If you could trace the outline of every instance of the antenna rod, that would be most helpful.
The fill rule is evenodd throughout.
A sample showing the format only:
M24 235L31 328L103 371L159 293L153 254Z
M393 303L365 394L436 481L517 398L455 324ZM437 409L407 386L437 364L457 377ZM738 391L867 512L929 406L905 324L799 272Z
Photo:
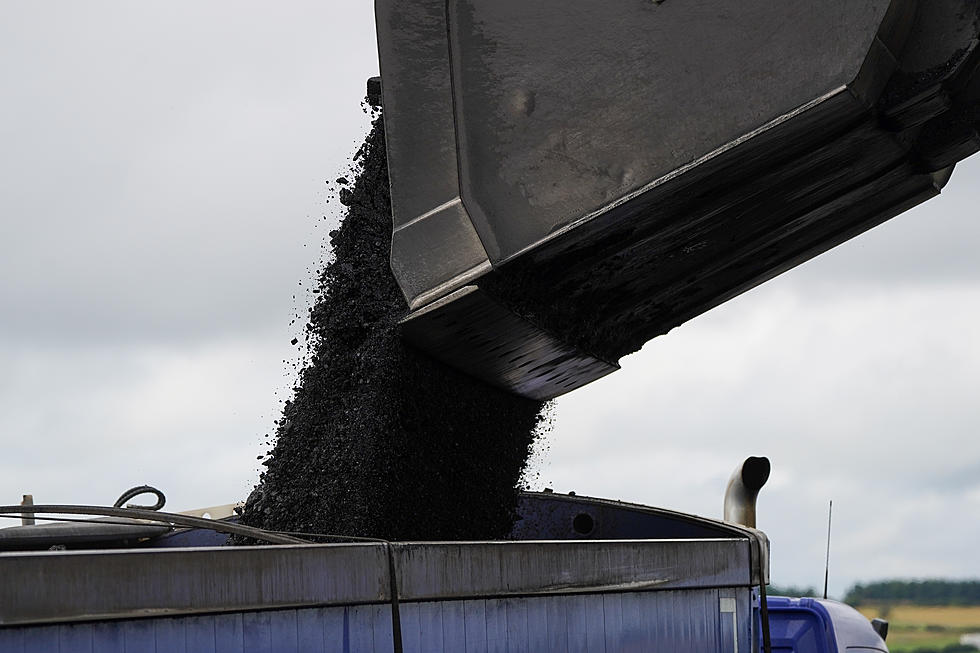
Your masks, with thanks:
M829 501L828 517L827 540L824 584L823 599L828 599L829 562L830 558L832 512L833 501Z

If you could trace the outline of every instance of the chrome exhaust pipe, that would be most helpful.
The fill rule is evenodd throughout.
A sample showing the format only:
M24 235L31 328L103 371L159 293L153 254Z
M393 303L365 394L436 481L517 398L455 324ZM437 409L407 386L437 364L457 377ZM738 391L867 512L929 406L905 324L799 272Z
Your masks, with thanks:
M752 528L756 528L756 502L759 492L770 476L771 467L769 459L765 457L749 457L734 471L728 483L724 499L724 521L738 524Z

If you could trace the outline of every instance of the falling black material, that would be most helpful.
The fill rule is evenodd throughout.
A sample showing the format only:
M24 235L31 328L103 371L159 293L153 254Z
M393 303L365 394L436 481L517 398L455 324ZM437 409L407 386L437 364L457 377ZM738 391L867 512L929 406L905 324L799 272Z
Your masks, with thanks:
M542 417L542 404L503 392L465 376L408 347L400 337L398 322L408 310L389 268L391 217L383 123L380 114L355 160L360 167L356 177L339 191L347 213L340 227L330 235L334 258L325 265L309 326L309 359L279 423L276 442L264 464L266 469L240 514L244 524L275 530L374 537L392 540L455 540L503 538L510 532L515 516L518 485Z

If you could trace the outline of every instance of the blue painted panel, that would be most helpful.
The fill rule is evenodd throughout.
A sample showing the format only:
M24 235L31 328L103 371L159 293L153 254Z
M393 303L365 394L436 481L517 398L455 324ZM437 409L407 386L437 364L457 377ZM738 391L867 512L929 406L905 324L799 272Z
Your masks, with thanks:
M244 653L244 635L242 614L214 615L215 643L215 653Z
M183 619L186 645L188 653L215 653L216 640L215 633L215 619L211 616L204 616L200 617L191 617Z
M749 653L751 642L752 603L749 589L736 590L663 591L597 595L555 596L401 604L402 637L405 653L614 653L637 650L676 653L727 653L735 647L731 612L721 613L719 599L723 593L737 602L739 651ZM341 653L389 653L392 649L390 605L375 605L115 621L101 623L0 629L0 653ZM797 630L796 614L774 626L774 641L795 636L797 648L807 649L806 633Z
M25 650L29 653L48 653L54 651L60 651L59 638L59 626L43 626L28 630L24 641L25 645Z
M648 601L624 599L624 623L630 623L635 630L629 631L629 636L637 638L641 641L654 641L665 650L669 650L675 653L686 651L685 644L689 645L690 641L681 625L699 620L705 601L697 596L693 602L689 601L678 604L679 597L672 592L661 592L656 604L651 605ZM682 612L685 608L693 611L689 613ZM714 650L706 647L698 651ZM699 643L704 646L708 643L703 640ZM635 598L643 595L630 595Z
M528 628L527 632L528 642L528 650L534 653L549 651L549 635L547 627L547 615L548 607L546 603L547 599L530 599L526 600L527 608L527 618Z
M485 602L486 634L487 647L488 653L508 653L507 635L506 609L501 600L489 600Z
M570 653L589 653L589 629L587 599L583 596L570 596L564 602L566 611L567 649Z
M187 619L180 619L169 618L165 619L158 619L151 622L155 625L154 633L156 650L159 652L174 653L186 653L186 637L185 633L186 623Z
M667 619L673 630L669 633L668 645L674 646L680 651L699 653L707 648L722 653L735 653L735 643L732 619L732 613L721 613L720 594L716 589L697 592L670 592L668 609L661 618L661 623ZM739 650L748 651L748 643L744 642L744 650L740 646ZM677 624L686 624L687 628L678 628ZM737 613L741 617L749 618L748 614Z
M601 599L587 599L587 597L575 597L583 602L585 613L585 617L587 633L587 645L586 650L590 652L605 653L605 623L603 611L603 603Z
M548 651L568 651L567 601L568 597L557 596L546 599L546 627L548 635Z
M486 600L470 600L463 602L463 610L465 649L466 653L487 653L487 635Z
M520 599L506 599L501 601L506 615L507 629L508 653L534 653L530 648L529 639L527 601Z
M0 628L0 653L26 653L25 648L25 630L20 628L12 629L8 629Z
M152 653L156 651L155 627L152 620L135 620L129 621L121 622L120 627L124 640L125 650L129 653L143 652L148 653Z
M400 617L403 651L406 653L416 653L422 650L420 619L420 613L415 604L404 604L400 606Z
M272 648L271 627L272 612L252 612L244 614L242 623L244 636L243 641L244 653L274 653Z
M643 645L658 642L658 624L653 620L662 613L663 605L657 605L657 610L644 614L644 594L623 594L621 600L619 608L621 612L620 629L616 638L616 650L642 650ZM671 649L671 653L682 653L676 649Z
M59 651L69 651L72 653L92 653L92 636L91 627L86 624L81 625L66 625L60 626L58 630L59 636Z
M443 648L438 650L449 651L465 651L465 631L463 605L462 602L455 601L453 602L443 602L439 604L442 608L443 617L442 622Z
M288 610L274 613L269 624L270 650L276 652L292 653L298 651L298 638L297 627L298 619L296 610Z
M349 653L372 653L376 651L374 639L374 630L375 610L374 606L355 606L347 608L349 615L349 638L350 644Z
M351 644L350 631L350 612L348 608L344 607L329 610L323 614L324 644L326 650L332 653L349 653Z
M296 650L302 652L307 653L323 653L337 651L342 651L342 642L339 646L328 645L328 634L331 630L342 633L343 611L336 609L305 609L296 611ZM336 635L330 635L331 644L336 642ZM338 621L340 625L338 630L335 625Z
M604 647L606 651L617 651L618 642L617 637L622 631L623 627L622 598L622 594L608 594L602 596L602 600L604 623Z
M430 651L446 651L444 636L444 627L443 623L444 617L442 603L429 602L417 604L419 629L419 648L411 653L426 653Z
M739 634L740 650L759 650L762 641L758 638L758 632L755 625L756 621L755 617L758 613L758 601L753 589L741 588L737 590L739 615Z
M374 633L373 632L374 651L381 653L388 653L393 651L393 623L390 603L380 605L372 606L372 618Z
M690 619L684 622L685 627L677 630L677 636L684 638L690 641L700 641L707 642L711 641L716 637L717 623L714 619L709 620L701 619ZM700 597L700 601L693 607L700 614L706 614L716 600L718 595L714 592L705 592Z
M719 646L725 651L735 651L735 638L737 634L736 614L720 612L720 606L719 604L718 629L718 636ZM718 597L720 602L722 597Z

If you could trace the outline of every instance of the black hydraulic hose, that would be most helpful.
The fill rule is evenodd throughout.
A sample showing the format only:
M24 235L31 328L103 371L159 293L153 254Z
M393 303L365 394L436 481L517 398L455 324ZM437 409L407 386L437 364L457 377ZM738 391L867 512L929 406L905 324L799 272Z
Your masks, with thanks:
M202 528L229 534L240 535L275 544L311 544L309 540L234 523L191 516L137 508L129 508L75 505L34 505L27 507L18 505L12 506L0 506L0 514L21 514L26 512L37 513L97 515L132 518L179 526Z
M148 525L144 520L116 520L107 518L93 519L72 518L63 516L53 517L47 517L37 516L36 520L51 522L55 524L62 523L71 523L104 525L113 525L139 527L144 527ZM0 519L21 519L20 515L0 514ZM170 524L148 524L165 528Z
M390 542L385 542L388 560L391 601L393 645L393 653L403 653L402 636L400 618L400 611L393 546Z
M770 624L769 617L767 600L766 583L763 567L762 556L760 556L759 564L760 590L760 610L763 645L763 653L772 653L771 642Z
M393 543L384 539L352 536L325 534L304 534L308 537L322 538L334 540L373 543L379 543L385 545L388 563L389 581L391 597L391 610L393 645L393 653L403 653L403 647L400 616L400 606L398 594L398 588ZM285 534L294 534L286 531Z
M165 504L166 498L162 491L154 487L147 485L142 485L131 488L123 493L116 501L113 505L117 508L121 508L129 500L142 494L154 494L157 498L156 503L150 506L132 504L125 505L126 509L127 508L157 511L161 509Z

